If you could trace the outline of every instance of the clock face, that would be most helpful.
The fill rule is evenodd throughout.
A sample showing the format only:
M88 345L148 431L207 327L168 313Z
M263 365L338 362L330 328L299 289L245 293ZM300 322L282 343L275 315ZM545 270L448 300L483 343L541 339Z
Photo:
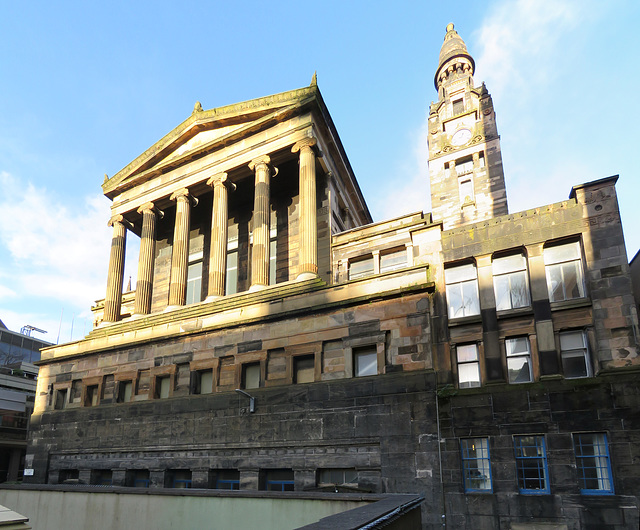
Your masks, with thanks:
M466 144L471 138L472 134L469 129L464 128L455 132L451 140L451 144L455 146L460 146Z

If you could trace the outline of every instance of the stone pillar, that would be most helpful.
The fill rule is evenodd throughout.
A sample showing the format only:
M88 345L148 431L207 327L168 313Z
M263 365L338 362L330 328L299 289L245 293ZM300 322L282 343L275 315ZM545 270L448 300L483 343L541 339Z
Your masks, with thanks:
M414 263L413 247L413 243L411 242L412 243L407 243L405 244L407 255L407 266L411 267Z
M503 382L505 378L502 361L502 352L500 347L498 323L494 289L493 284L492 259L492 255L476 256L482 324L483 328L483 340L486 382Z
M225 292L226 261L227 255L228 225L228 188L235 189L235 185L229 182L227 173L223 172L213 176L207 181L207 185L212 186L214 190L211 235L211 240L209 270L208 291L207 301L219 297L224 296Z
M156 210L153 203L150 202L143 205L137 210L143 217L136 288L135 303L135 315L141 315L149 314L151 309L151 301L154 269L156 224ZM159 215L162 216L162 212L157 211Z
M251 265L251 283L250 290L254 291L264 288L269 285L269 276L270 246L269 242L270 234L270 196L269 189L270 167L270 157L266 155L250 161L249 167L255 174L255 194L253 218L253 239Z
M299 263L297 279L302 280L317 277L318 268L317 261L317 218L316 195L316 159L313 147L316 143L316 138L305 138L295 144L292 148L292 153L299 152L299 194L300 206L299 229Z
M107 285L107 289L103 319L106 322L117 322L120 318L122 297L126 240L126 227L124 223L124 219L122 215L116 215L109 220L109 226L113 226L113 231Z
M380 251L378 250L374 250L372 251L373 263L373 274L375 275L380 274Z
M171 265L169 299L169 307L185 305L186 299L186 289L188 265L189 242L190 226L190 213L191 199L188 189L184 188L175 192L170 196L170 200L176 201L176 212Z

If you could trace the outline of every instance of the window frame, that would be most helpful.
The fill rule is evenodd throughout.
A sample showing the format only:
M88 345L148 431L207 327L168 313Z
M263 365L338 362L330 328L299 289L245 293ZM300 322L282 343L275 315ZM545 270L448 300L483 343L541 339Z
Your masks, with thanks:
M516 468L516 479L519 493L527 495L541 495L550 494L550 490L546 443L544 435L526 434L528 435L517 435L513 437ZM536 461L536 467L538 474L538 478L531 478L526 476L527 470L531 470L535 468L524 464ZM538 480L539 484L544 481L544 488L530 488L526 487L528 482ZM529 449L534 448L538 454L530 456L519 455L519 448L523 454L525 448ZM528 438L532 439L535 443L534 445L523 445L521 442Z
M262 367L262 363L259 361L248 362L242 363L241 368L241 388L248 390L261 388L263 386ZM252 370L257 369L258 375L258 386L247 386L247 371L251 369Z
M489 443L489 438L485 437L479 438L466 438L460 439L460 443L463 475L463 484L465 493L493 493L490 450ZM470 475L474 469L479 472L482 466L483 470L488 470L488 478L486 475L484 479L485 484L488 481L489 488L474 488L470 486L472 480L478 480ZM470 456L470 449L466 444L469 442L481 443L481 450L486 451L486 456ZM472 462L476 462L475 468L467 465ZM477 464L480 460L484 465L480 466ZM473 446L472 451L477 451Z
M392 272L398 270L405 268L408 266L407 252L406 247L396 247L391 249L387 249L380 252L379 259L380 260L379 265L380 273ZM403 261L401 262L399 261L390 265L384 265L385 260L389 260L391 256L397 256L402 255ZM375 262L374 264L374 270L375 268Z
M375 275L375 269L374 258L373 254L367 254L348 260L348 280L351 281ZM352 272L353 266L359 264L366 262L370 262L371 266L365 269L354 274Z
M576 330L566 330L558 333L558 341L560 356L560 363L562 367L562 372L565 379L577 379L593 377L593 372L588 339L586 330L582 329ZM565 366L565 358L571 357L576 358L581 356L574 353L581 351L585 366L585 375L573 376L567 376ZM583 348L573 348L563 349L562 338L570 335L580 335L583 343ZM573 353L575 355L565 355Z
M533 382L534 378L532 357L531 344L528 336L514 336L505 338L505 356L507 368L507 380L509 384L523 384ZM510 359L513 360L525 357L528 361L529 380L525 381L512 381L509 364ZM527 352L525 353L516 352L509 354L509 343L524 339L527 346Z
M204 254L202 250L189 254L188 258L186 287L185 292L185 305L190 305L202 302L203 298L202 294L203 288L204 262ZM196 270L196 277L191 277L194 270ZM199 267L199 278L197 275L197 267Z
M528 269L528 263L527 258L524 253L519 252L512 254L497 256L492 259L492 272L494 293L496 304L496 311L500 312L526 308L531 307L531 296ZM526 295L526 303L521 305L515 306L513 297L514 289L512 286L512 280L518 276L524 276L524 291ZM500 307L499 302L503 299L504 295L500 296L498 290L499 281L507 279L508 285L507 290L509 307ZM501 263L506 263L506 260L515 258L522 257L522 264L519 268L507 265L508 269L500 272L496 272L496 265L501 265Z
M584 487L580 487L580 493L584 495L614 495L614 488L610 454L607 436L605 432L590 432L588 433L573 433L572 435L578 480L579 486L586 486L588 480L594 480L594 477L586 477L586 469L596 470L596 475L595 479L599 485L608 483L609 487L590 488ZM591 444L583 443L581 439L588 436L596 437L601 436L603 440ZM587 459L592 459L596 460L603 459L604 463L600 462L588 467L584 465ZM584 447L594 447L594 454L584 454ZM602 472L607 476L599 476ZM599 452L604 448L604 453ZM597 446L598 453L595 452Z
M463 343L455 345L455 356L457 372L458 386L459 389L478 388L482 386L482 376L480 362L480 350L479 345L476 341L471 343ZM474 364L477 368L477 381L468 381L471 383L478 383L476 384L471 384L463 386L460 377L460 366L470 366ZM475 359L460 360L460 349L465 349L468 347L474 347L475 351ZM467 384L467 381L463 382Z
M478 283L477 268L475 263L465 263L457 265L446 267L444 271L445 281L445 287L447 303L447 313L450 320L479 316L481 313ZM472 305L465 303L465 293L473 295ZM454 307L452 303L456 296L459 298L462 305ZM459 290L459 292L454 295L454 290ZM454 278L460 275L461 279ZM465 309L470 305L470 310ZM457 314L462 311L462 315Z
M371 344L371 345L352 347L352 356L353 376L354 378L374 376L379 374L377 344ZM359 359L363 359L367 358L368 360L362 374L358 371L359 364ZM371 358L374 359L375 371L370 368L371 364Z
M563 302L582 299L587 297L585 272L582 248L580 241L564 241L566 242L555 243L543 246L543 257L548 296L551 303ZM578 291L578 296L567 296L567 284L565 277L566 265L574 263L576 275L576 287ZM551 275L554 270L560 270L561 280L559 284L562 288L563 297L560 299L554 299L554 295L557 290L557 286L553 288ZM574 247L575 253L575 257L571 258L555 258L550 255L554 250L563 249L567 250L571 247Z

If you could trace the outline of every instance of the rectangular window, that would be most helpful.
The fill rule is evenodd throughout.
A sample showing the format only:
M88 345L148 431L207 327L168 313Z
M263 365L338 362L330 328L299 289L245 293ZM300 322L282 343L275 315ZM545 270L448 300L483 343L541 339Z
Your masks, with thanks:
M118 387L117 402L120 403L130 402L133 394L133 383L130 379L129 381L121 381L118 383Z
M494 259L492 264L493 272L494 291L496 302L496 309L500 311L531 306L527 278L527 264L525 256L521 254L514 255Z
M388 272L396 270L403 268L407 266L407 253L406 248L402 248L402 249L389 252L380 255L380 273Z
M463 98L452 101L453 113L455 115L459 114L463 112L464 112L464 101Z
M377 350L375 346L368 347L353 349L353 373L355 377L360 377L374 375L378 374Z
M374 267L373 256L370 256L363 259L360 259L356 261L349 261L349 265L348 276L349 280L352 280L364 277L373 275L374 271Z
M91 475L91 484L95 485L104 486L112 486L112 470L92 470Z
M203 252L202 251L189 255L189 261L187 275L186 304L190 304L197 303L202 301L202 285L203 263Z
M580 246L578 242L571 243L544 248L544 258L547 284L550 302L554 302L568 300L585 297L585 292L581 254Z
M465 157L455 162L456 175L459 177L463 175L473 174L473 160L471 156Z
M606 434L602 433L582 433L573 435L574 444L579 483L582 494L614 494L611 467Z
M340 486L345 486L350 488L354 488L358 487L358 475L355 468L338 468L334 469L318 469L317 474L317 485L320 487L330 487L334 488Z
M268 491L294 491L294 472L290 469L275 469L264 471L264 488Z
M207 370L201 370L194 373L194 381L193 394L208 394L213 392L213 372L212 368Z
M294 383L306 383L313 382L315 378L315 361L313 355L309 355L307 356L298 356L293 359L294 365Z
M98 404L99 390L99 385L90 385L86 387L85 405L86 407L95 406Z
M170 376L160 376L156 377L155 386L155 398L163 399L168 398L170 394L170 390L171 382Z
M54 409L58 410L62 410L66 407L67 395L67 389L59 389L55 391Z
M527 337L520 337L518 338L510 338L505 340L505 345L507 361L508 379L509 383L523 383L532 381L532 369L530 347L529 341Z
M260 363L249 363L242 366L242 383L244 389L254 389L260 387L260 374L261 370Z
M478 287L476 267L473 263L445 269L446 296L447 298L449 318L458 318L480 314Z
M59 472L58 484L63 484L68 481L72 483L76 483L79 479L79 470L75 469L61 469Z
M275 211L271 211L270 224L270 235L269 274L269 285L273 285L277 283L277 274L276 276L277 268L277 219Z
M549 488L547 462L545 443L543 436L516 436L514 439L518 487L521 493L528 494L545 494L550 492Z
M125 485L128 487L149 488L150 484L150 475L149 470L143 469L138 469L134 470L127 470L125 476Z
M173 470L167 470L165 477L165 487L179 489L186 489L191 488L191 482L192 474L190 470L178 469Z
M490 460L488 438L476 438L474 439L462 439L461 444L464 484L465 492L492 492L492 482Z
M470 176L468 177L464 177L459 179L459 191L460 203L464 205L469 204L474 202L474 191L473 180Z
M458 384L459 388L469 388L481 386L479 358L478 360L478 346L475 344L468 344L464 345L457 345L456 350L458 374Z
M228 228L227 256L226 271L226 284L225 291L226 295L234 294L237 292L238 274L238 225L229 220L230 224Z
M214 489L235 490L239 490L240 480L240 475L238 470L229 469L225 470L214 470Z
M561 358L564 376L566 378L578 378L591 376L591 366L589 359L586 337L584 331L572 331L570 332L564 332L559 335L560 340Z

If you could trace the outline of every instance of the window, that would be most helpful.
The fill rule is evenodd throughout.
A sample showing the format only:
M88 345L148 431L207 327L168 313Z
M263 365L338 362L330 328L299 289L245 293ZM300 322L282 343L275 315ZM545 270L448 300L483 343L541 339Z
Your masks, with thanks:
M67 388L63 389L57 389L55 393L54 406L54 410L60 410L64 409L66 405L67 395Z
M112 486L112 470L92 470L91 475L91 484L95 485L104 486Z
M214 479L213 484L215 489L235 490L239 490L240 480L240 475L238 470L229 469L227 470L214 470Z
M464 100L462 98L452 101L453 113L455 115L464 112Z
M86 387L85 406L89 407L91 406L95 406L98 404L99 390L99 385L90 385Z
M157 376L155 382L155 398L159 398L161 399L168 398L170 394L170 389L171 383L170 376Z
M481 385L480 374L480 369L478 355L478 348L476 344L468 344L464 345L457 345L456 349L458 373L458 383L459 388L467 388L478 387Z
M527 265L525 256L521 254L516 255L508 256L494 259L492 264L494 288L496 303L496 309L500 311L531 306L527 278Z
M234 223L230 219L230 224L228 228L227 258L226 271L226 284L225 291L226 295L234 294L237 292L238 274L238 225Z
M459 178L459 191L460 203L464 204L474 203L474 192L473 181L470 175L469 177Z
M79 479L79 470L75 469L61 469L59 472L58 484L63 484L68 481L77 483Z
M606 434L602 433L581 433L573 435L574 444L579 483L582 494L614 494L613 488L611 467Z
M271 211L270 222L270 233L269 252L270 250L269 259L269 285L273 285L277 283L276 273L277 269L277 219L275 211Z
M242 366L242 385L244 389L252 389L260 387L260 374L261 370L260 363L249 363Z
M191 488L191 478L192 474L190 470L178 469L173 470L167 470L165 477L165 487L169 488L182 489L186 489Z
M202 301L202 285L203 263L203 251L198 252L190 255L189 260L187 274L186 304L190 304L197 303Z
M143 469L137 469L135 470L127 470L125 476L125 485L129 487L145 488L149 488L150 484L150 475L149 470Z
M264 482L264 488L268 491L294 491L294 474L292 469L274 469L272 470L266 470L263 472Z
M385 253L380 255L380 273L388 272L403 268L407 266L407 251L405 247L401 249Z
M545 442L543 436L516 436L514 439L515 448L516 466L518 486L521 493L528 494L542 494L549 493L549 487Z
M368 276L373 275L374 271L374 267L373 256L368 256L368 257L354 261L349 261L349 265L348 276L349 280L352 280Z
M588 351L585 333L581 331L560 332L560 337L561 361L565 378L578 378L591 376L591 366L589 360Z
M377 368L377 350L375 346L371 346L367 347L353 349L353 373L355 377L360 377L373 375L377 375L378 371Z
M309 355L307 356L298 356L293 359L294 365L294 383L306 383L313 382L315 378L315 361L313 355Z
M458 318L480 314L479 298L476 268L474 264L468 264L445 269L446 296L447 298L449 318Z
M569 300L585 297L585 291L580 246L578 242L565 244L544 248L544 257L546 276L550 302Z
M517 338L510 338L505 340L505 344L507 363L508 379L509 383L522 383L532 381L532 367L529 341L527 337L521 337Z
M208 394L213 392L213 372L212 368L207 370L201 370L194 373L194 381L193 394Z
M355 468L347 468L343 469L337 468L335 469L319 469L317 472L317 485L320 487L326 487L328 486L336 488L339 486L354 488L358 487L358 475Z
M118 384L117 402L120 403L130 402L133 394L133 382L130 380L126 381L120 381Z
M457 177L464 175L473 174L473 160L471 156L467 156L455 162L455 167Z
M488 438L475 438L473 439L461 439L461 445L464 483L465 492L492 492L492 482Z

